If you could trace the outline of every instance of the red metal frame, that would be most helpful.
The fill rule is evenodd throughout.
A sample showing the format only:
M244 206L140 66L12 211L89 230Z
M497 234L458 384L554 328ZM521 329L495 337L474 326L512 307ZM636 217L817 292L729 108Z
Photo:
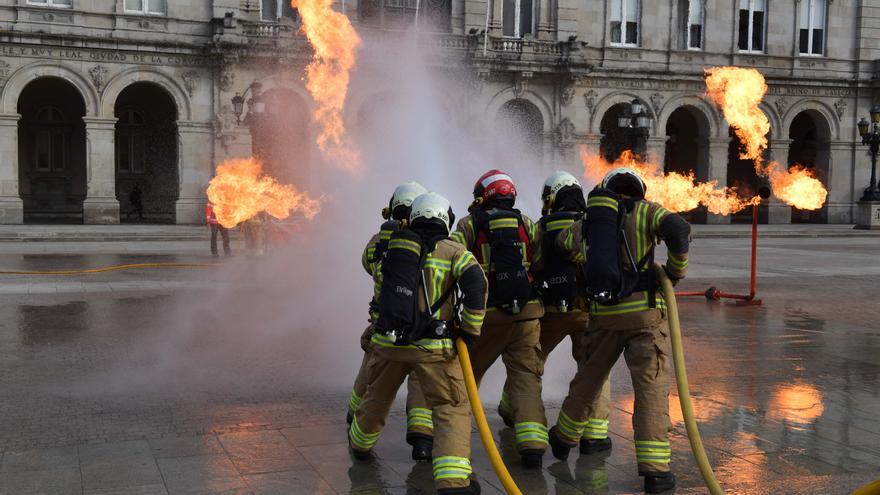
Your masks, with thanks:
M762 305L762 300L756 299L757 283L757 250L758 228L758 204L752 206L751 264L750 283L750 291L748 295L743 295L726 293L713 286L703 292L678 292L674 295L678 297L692 297L701 296L705 297L708 301L726 299L734 300L737 305Z

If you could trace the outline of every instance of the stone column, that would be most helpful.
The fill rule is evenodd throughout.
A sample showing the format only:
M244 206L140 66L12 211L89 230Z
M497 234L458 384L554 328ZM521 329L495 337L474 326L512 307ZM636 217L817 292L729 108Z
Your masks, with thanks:
M450 18L452 34L457 35L461 35L465 33L465 4L464 0L451 0L451 14Z
M116 118L106 118L82 117L86 127L87 195L83 203L83 223L88 224L119 224L120 208L116 195L115 186L116 181L115 166L115 128Z
M827 223L850 223L854 221L852 209L853 203L861 196L861 188L856 187L857 196L853 197L853 169L852 165L853 159L860 160L864 159L866 147L858 144L861 149L852 149L858 145L852 141L830 141L829 146L828 171L825 178L826 186L829 193L827 201Z
M503 0L488 0L491 4L491 16L489 20L489 32L490 36L498 37L502 37L503 27L502 23L503 21L502 12Z
M21 116L17 114L0 114L0 154L3 158L0 162L0 224L23 224L23 203L19 194L18 133L18 122Z
M778 199L775 194L771 194L768 205L768 224L790 224L792 216L791 211L791 206ZM788 159L789 149L792 139L777 139L770 141L770 160L779 163L784 170L788 165Z
M212 149L214 144L213 124L188 121L178 121L178 138L179 142L178 165L179 195L176 205L176 224L195 224L204 222L204 212L207 185L213 175L214 166Z
M549 40L553 39L550 23L551 6L552 2L551 0L539 0L538 11L537 30L536 37L541 40Z
M652 136L647 139L645 149L646 155L646 159L650 162L659 164L661 167L665 167L665 149L667 140L666 136L658 136L656 137Z
M716 181L719 187L726 187L727 183L730 137L724 137L722 138L710 138L708 145L708 160L706 177L708 181ZM728 224L732 221L730 216L707 213L707 224Z

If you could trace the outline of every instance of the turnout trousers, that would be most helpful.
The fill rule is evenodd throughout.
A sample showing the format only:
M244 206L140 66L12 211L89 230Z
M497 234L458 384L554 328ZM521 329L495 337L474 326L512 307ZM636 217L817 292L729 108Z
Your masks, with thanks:
M407 382L406 410L407 414L407 442L411 443L414 437L433 438L433 430L432 413L427 403L415 373L410 373ZM372 348L370 338L372 334L372 327L368 327L361 338L361 346L364 351L364 356L355 381L348 405L349 414L354 415L366 392L369 381L369 377L367 373L369 358Z
M598 401L611 370L619 356L623 354L631 375L635 395L633 421L634 438L639 471L669 471L671 452L668 434L670 427L668 400L670 381L669 356L669 330L665 318L644 327L625 330L602 328L590 328L584 336L585 353L579 364L577 373L572 381L557 422L557 431L562 441L572 445L576 445L588 423L587 411L590 404Z
M475 377L478 383L500 356L507 370L506 386L511 418L514 423L517 448L519 452L526 450L546 450L548 443L546 419L542 398L542 378L544 367L544 361L540 345L541 326L538 319L501 322L491 322L487 320L482 327L481 335L476 341L471 352L471 360Z
M449 345L447 349L428 352L413 348L375 347L368 357L367 368L369 380L366 392L355 413L349 432L349 438L352 449L358 451L370 451L377 442L398 389L411 372L416 375L428 405L432 409L434 429L433 460L433 475L436 488L456 488L469 486L472 475L470 460L470 447L471 431L470 408L461 367L448 339Z
M578 364L585 358L584 334L587 328L588 320L588 315L581 311L560 312L547 310L540 321L540 337L539 341L543 359L545 363L550 354L566 337L570 337L572 342L572 356ZM587 419L587 426L583 429L582 439L599 440L608 438L608 431L610 411L610 386L610 374L603 384L598 401L587 404L584 415ZM512 417L508 386L506 380L499 406L499 412L507 418Z

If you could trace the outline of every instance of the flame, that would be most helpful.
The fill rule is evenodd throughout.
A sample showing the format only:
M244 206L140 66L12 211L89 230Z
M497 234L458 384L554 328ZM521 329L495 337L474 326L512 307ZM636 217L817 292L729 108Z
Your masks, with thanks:
M675 172L664 173L660 164L642 161L629 150L624 151L618 159L611 163L598 156L589 154L583 146L581 152L581 159L585 167L584 177L593 182L599 182L607 173L616 168L623 167L635 170L646 183L646 199L656 202L672 212L690 211L701 205L705 206L711 214L730 215L760 201L760 197L748 198L739 197L735 188L720 188L716 181L704 182L697 182L694 173L683 174Z
M333 0L291 0L292 7L297 9L302 21L302 29L314 49L314 57L307 69L307 88L317 104L314 115L321 129L316 141L323 154L338 167L356 175L362 174L360 157L345 129L343 113L351 72L356 60L356 52L362 42L347 16L332 9Z
M216 176L210 181L207 191L208 198L214 205L214 211L220 224L230 229L264 211L275 218L282 219L287 218L291 212L299 212L309 219L313 218L320 210L320 200L312 198L292 185L280 184L273 178L263 174L261 162L253 157L244 159L229 159L217 166Z
M768 178L775 196L788 204L803 210L813 210L821 208L827 198L827 191L812 171L798 164L794 164L790 167L784 167L777 162L764 163L763 153L768 147L767 136L770 130L770 122L759 106L768 88L762 74L758 70L734 67L716 67L705 70L706 78L707 96L720 107L725 118L734 130L743 145L739 158L753 160L757 175Z

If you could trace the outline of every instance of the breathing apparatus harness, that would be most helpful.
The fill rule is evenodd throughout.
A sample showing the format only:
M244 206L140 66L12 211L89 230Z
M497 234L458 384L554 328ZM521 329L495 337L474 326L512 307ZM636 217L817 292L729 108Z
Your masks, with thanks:
M587 205L579 183L562 187L553 193L547 185L543 190L544 205L541 211L543 215L539 223L542 235L542 248L544 264L541 274L542 281L537 289L546 307L555 307L561 312L569 312L582 289L583 277L578 277L578 267L557 246L557 239L561 233L584 215Z
M517 209L496 207L489 210L475 209L472 212L476 237L474 252L477 259L488 265L487 276L489 283L488 305L497 307L510 314L518 314L533 297L535 293L532 276L524 265L524 255L529 258L531 248L521 213Z

